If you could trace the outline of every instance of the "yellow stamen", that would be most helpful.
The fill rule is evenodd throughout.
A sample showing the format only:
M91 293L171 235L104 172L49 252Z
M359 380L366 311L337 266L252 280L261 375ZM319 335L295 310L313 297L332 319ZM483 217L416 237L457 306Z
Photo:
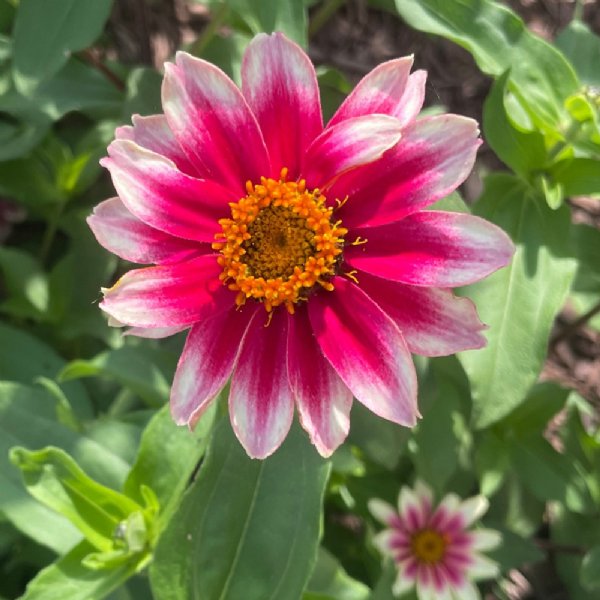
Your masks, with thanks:
M443 534L433 529L422 529L413 535L411 541L411 547L414 557L421 562L429 564L436 564L442 561L445 555L447 545L449 544L450 540L447 534Z
M368 239L358 236L351 244L352 246L356 246L366 244L368 241Z
M332 222L333 208L326 206L326 199L318 189L307 190L305 181L286 181L288 170L284 168L278 181L262 177L260 184L246 183L247 195L236 203L230 203L231 217L219 220L222 231L216 234L212 248L221 252L218 261L223 270L220 277L224 284L236 293L235 304L241 307L249 297L261 301L268 312L283 303L290 314L294 314L296 304L306 299L311 290L317 286L329 291L334 290L330 280L336 273L340 263L347 229L341 226L341 221Z
M356 274L359 272L356 270L352 270L348 272L344 272L344 275L353 281L354 283L359 284L359 282L356 276Z
M337 199L335 200L336 204L336 210L338 210L344 206L348 200L349 198L349 196L347 196L342 200Z

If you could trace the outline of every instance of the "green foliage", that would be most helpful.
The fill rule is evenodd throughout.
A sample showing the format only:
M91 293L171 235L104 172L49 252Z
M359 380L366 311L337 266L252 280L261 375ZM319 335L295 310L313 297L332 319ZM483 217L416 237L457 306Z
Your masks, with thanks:
M130 122L132 114L160 114L162 74L148 64L124 64L115 58L111 0L0 0L0 231L5 200L15 204L25 216L0 243L0 600L146 600L220 599L391 600L396 568L380 561L371 541L378 526L366 508L372 496L395 503L400 486L421 477L441 496L451 491L464 497L480 492L491 501L483 525L500 530L504 543L490 554L504 573L550 559L570 599L587 600L598 593L600 562L600 449L597 410L580 395L540 378L556 317L566 303L580 315L591 310L589 325L600 329L600 233L592 224L573 224L569 199L578 195L600 198L600 38L577 17L551 43L538 38L506 4L487 0L370 0L370 9L466 48L481 71L493 79L483 107L483 138L508 171L486 172L481 196L467 205L456 191L430 208L471 213L495 222L509 234L517 248L510 266L459 292L473 299L486 329L487 347L454 357L417 359L421 419L413 431L383 420L355 401L348 438L328 462L320 458L297 423L278 452L262 462L249 459L231 431L225 411L227 387L191 430L174 425L168 406L171 381L183 344L183 333L167 340L142 340L109 327L97 306L101 289L130 268L100 247L85 222L94 205L115 193L99 164L117 126ZM239 84L243 50L256 33L281 31L307 50L311 38L344 3L337 0L187 0L206 9L189 23L208 21L186 50L218 65ZM328 120L352 88L353 68L344 73L341 64L317 66L324 116ZM138 5L154 11L161 2L145 0Z
M514 177L506 174L488 176L484 193L476 205L474 212L497 224L510 234L517 247L511 264L483 281L468 288L468 294L477 304L482 320L490 326L486 349L461 353L461 361L471 381L473 397L473 418L475 426L479 428L488 426L507 414L522 402L539 375L546 353L547 342L555 316L563 305L576 270L576 261L569 256L568 242L571 216L565 207L554 212L543 208L544 201L539 194Z
M298 597L305 585L315 561L321 522L322 499L330 465L321 459L297 426L293 428L281 448L271 457L262 461L254 461L248 458L236 439L226 418L215 428L205 464L185 495L179 508L160 540L150 572L153 591L158 600L183 599L200 595L208 599L248 597L261 598ZM290 472L294 472L293 485L288 478Z

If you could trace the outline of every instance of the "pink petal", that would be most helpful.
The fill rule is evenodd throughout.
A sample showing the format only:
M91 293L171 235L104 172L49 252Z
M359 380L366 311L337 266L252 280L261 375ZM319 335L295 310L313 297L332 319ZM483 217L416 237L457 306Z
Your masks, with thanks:
M302 175L306 180L309 188L326 188L337 177L343 173L379 159L385 151L392 147L400 140L401 130L399 120L385 115L369 115L346 120L336 125L328 128L318 137L314 141L308 149L305 160L305 166Z
M230 309L194 325L189 334L174 377L170 401L171 413L176 423L180 425L194 423L198 417L207 407L225 385L233 369L243 335L254 312L259 307L245 306L239 310L234 305Z
M358 278L362 289L395 321L403 335L411 352L426 356L443 356L469 349L482 348L487 342L481 332L487 327L479 320L474 303L468 299L455 296L450 290L438 288L428 288L409 285L376 277L365 273L359 273Z
M222 270L218 264L215 255L204 255L185 262L163 266L151 267L129 271L111 288L104 290L104 299L99 306L112 317L124 324L136 327L172 327L188 325L212 316L230 307L234 301L234 294L223 285L218 277Z
M289 317L289 327L287 353L288 357L288 374L291 388L296 401L302 426L308 433L312 442L322 456L327 457L346 439L349 428L349 415L352 403L352 394L323 355L312 333L306 310L302 307Z
M164 264L186 260L197 254L206 252L211 247L199 243L177 238L149 226L138 219L128 210L119 198L112 198L101 203L95 207L92 215L88 217L87 222L100 244L111 252L128 261L146 264Z
M357 246L348 246L344 255L347 262L353 267L383 278L419 286L444 287L457 287L476 282L509 263L515 248L508 236L498 227L481 218L466 214L437 211L422 211L413 214L398 222L374 228L353 231L353 233L368 239L368 243Z
M123 336L132 335L138 337L149 339L162 339L176 334L188 328L188 326L177 326L173 327L160 327L156 328L134 327L130 328L123 332Z
M270 35L260 34L253 38L246 50L242 66L242 91L259 123L271 158L271 176L278 178L281 168L288 167L290 180L299 177L301 166L307 147L323 130L319 91L315 70L308 56L299 46L280 33Z
M250 457L264 459L276 450L288 433L293 417L294 404L288 380L286 363L287 341L287 313L281 309L273 312L270 325L267 320L267 313L262 309L257 311L251 321L244 339L232 380L229 401L230 415L234 431Z
M474 120L454 115L441 115L421 119L411 123L402 130L402 138L396 146L376 162L340 177L328 194L328 199L332 202L337 198L341 200L348 196L349 200L339 211L345 227L374 226L399 220L409 214L422 209L452 192L466 179L474 164L477 149L481 142L477 125Z
M257 122L241 92L222 70L205 61L195 58L183 51L176 54L176 64L166 63L162 91L162 104L169 125L179 143L191 160L201 168L204 175L231 189L239 196L245 196L245 184L248 180L257 182L270 171L268 154Z
M420 110L424 99L424 88L426 73L421 71L418 77L409 79L410 70L413 63L413 57L409 56L382 63L376 67L363 78L345 100L329 122L328 127L332 126L348 118L378 113L396 117L403 127L414 119Z
M178 170L173 162L128 140L116 140L108 147L109 157L102 160L101 164L110 171L114 185L120 198L130 212L150 226L177 237L204 242L212 242L216 232L221 230L217 221L230 213L228 203L239 199L228 190L216 183L191 177Z
M140 146L163 156L173 161L179 170L189 175L196 176L202 176L195 165L190 161L176 140L171 131L164 115L156 115L148 116L132 115L133 126L123 126L116 129L115 134L116 139L124 139L133 141Z
M358 287L342 277L332 279L335 289L331 292L323 292L311 298L308 304L310 320L314 334L324 354L331 363L341 378L357 399L377 415L405 426L414 426L418 415L417 402L417 381L411 356L400 331L392 320Z

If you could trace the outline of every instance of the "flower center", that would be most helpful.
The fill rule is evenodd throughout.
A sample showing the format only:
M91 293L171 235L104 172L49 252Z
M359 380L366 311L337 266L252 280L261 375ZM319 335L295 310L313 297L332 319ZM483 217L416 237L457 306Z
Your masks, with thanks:
M306 299L315 286L332 291L334 285L330 282L340 263L346 229L341 226L341 222L332 222L333 209L326 206L324 197L318 189L307 190L304 179L298 182L286 181L287 169L282 169L280 180L261 177L261 184L254 185L250 182L246 183L247 196L231 204L231 217L218 220L223 230L216 234L212 248L221 252L217 262L224 268L220 278L230 289L237 292L236 304L241 307L249 297L262 302L268 312L282 303L292 315L295 304Z
M432 564L440 563L444 557L449 540L447 536L431 529L422 529L413 535L411 541L411 548L414 556L421 562Z

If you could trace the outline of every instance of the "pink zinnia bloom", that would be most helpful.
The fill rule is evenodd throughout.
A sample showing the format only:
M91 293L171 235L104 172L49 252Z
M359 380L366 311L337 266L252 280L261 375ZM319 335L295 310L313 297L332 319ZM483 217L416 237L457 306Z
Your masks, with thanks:
M423 482L417 481L414 490L404 486L400 492L397 509L382 500L376 499L369 500L369 509L376 518L388 527L375 536L374 544L383 554L391 557L396 565L398 572L393 588L394 594L400 595L415 587L419 600L477 600L480 596L477 588L472 582L476 580L494 578L499 574L497 564L479 553L497 547L501 540L500 533L489 529L470 530L471 525L483 515L488 507L488 500L481 495L462 501L454 494L447 494L438 505L434 506L432 492Z
M131 334L159 338L191 327L172 386L171 407L175 422L192 426L230 378L229 409L234 430L250 456L264 458L273 452L287 435L296 405L302 425L321 454L328 457L347 435L352 396L381 417L409 427L417 422L417 384L411 351L433 357L484 346L483 327L470 300L455 297L449 288L469 284L507 264L514 248L507 236L494 225L471 215L422 210L454 190L470 173L480 141L476 121L448 114L416 120L424 98L425 72L410 73L412 56L381 64L363 79L324 128L315 69L302 49L281 34L260 34L249 44L243 60L241 91L218 67L180 51L166 69L162 90L163 115L133 118L133 126L119 127L102 164L110 171L118 196L100 204L88 221L101 245L128 261L156 265L128 272L106 293L101 306L115 324L132 326Z

